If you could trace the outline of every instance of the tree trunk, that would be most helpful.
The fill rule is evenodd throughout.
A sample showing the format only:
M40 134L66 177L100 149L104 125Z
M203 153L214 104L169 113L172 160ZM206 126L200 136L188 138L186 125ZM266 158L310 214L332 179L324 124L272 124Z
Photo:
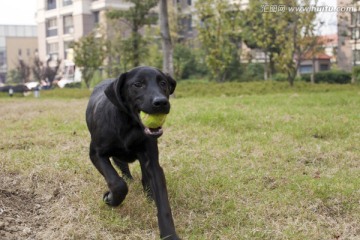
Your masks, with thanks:
M270 53L269 56L269 76L267 76L271 79L273 75L275 72L275 68L274 55L271 51Z
M267 51L264 52L265 57L264 70L264 80L267 81L268 79L268 73L269 71L268 69L269 65L268 67L267 55Z
M139 50L140 45L139 43L140 39L138 35L140 33L136 32L139 31L135 28L133 31L132 35L133 40L132 45L133 43L133 66L134 68L139 66L140 65L140 61Z
M163 71L167 73L172 76L174 76L173 57L173 48L170 33L168 17L167 0L160 0L160 6L159 4L160 14L160 30L162 39L163 61Z
M315 82L315 58L313 55L312 62L312 67L311 80L311 84L314 84Z

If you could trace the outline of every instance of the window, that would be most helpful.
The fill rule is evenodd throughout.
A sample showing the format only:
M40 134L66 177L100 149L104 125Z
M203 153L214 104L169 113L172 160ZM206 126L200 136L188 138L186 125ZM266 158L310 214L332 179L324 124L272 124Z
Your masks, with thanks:
M98 24L100 19L99 18L99 11L94 11L96 12L93 12L94 23L97 24Z
M73 41L64 41L64 59L67 59L68 58L68 54L70 48L71 50L73 43Z
M49 10L56 9L56 0L47 0L47 10Z
M6 65L6 49L4 48L0 48L0 68L1 68Z
M63 4L61 5L66 6L74 4L73 3L73 1L71 0L63 0Z
M351 31L351 39L355 40L359 40L360 38L360 28L356 27L354 28L352 28Z
M353 50L353 62L357 63L356 64L360 62L360 50Z
M311 65L304 65L300 66L300 73L303 74L308 73L312 73L313 66Z
M18 49L18 55L19 57L22 56L22 49Z
M329 64L320 64L320 71L325 71L329 70Z
M187 22L187 27L188 31L192 31L192 15L188 15Z
M49 37L53 36L57 36L58 32L56 31L58 30L57 27L57 19L55 18L51 18L53 19L47 19L46 22L46 36Z
M49 57L53 60L57 60L58 56L58 43L48 43L47 46L47 53L48 57Z
M180 34L183 34L181 35L188 33L186 32L192 31L192 15L184 15L184 17L180 18L179 23L179 24L181 27ZM200 24L202 24L201 22Z
M359 25L360 23L360 12L352 12L351 15L351 25Z
M64 31L63 29L64 34L69 34L73 33L74 29L73 24L73 16L71 15L67 15L69 16L65 16L63 17L63 21Z

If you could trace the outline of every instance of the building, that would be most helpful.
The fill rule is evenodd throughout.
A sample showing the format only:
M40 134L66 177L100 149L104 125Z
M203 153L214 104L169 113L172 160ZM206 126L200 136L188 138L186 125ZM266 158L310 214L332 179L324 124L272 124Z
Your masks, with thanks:
M29 65L37 53L38 49L37 40L37 30L36 26L8 25L0 25L0 83L5 83L9 72L17 66L19 59L21 59Z
M345 11L337 13L338 29L338 45L337 60L339 68L347 71L351 71L353 66L360 65L360 11ZM338 7L349 7L353 6L353 9L359 9L360 2L351 0L337 0Z
M315 73L317 72L330 70L331 64L331 56L328 55L324 53L318 53L313 55L310 52L304 55L302 59L300 64L299 71L300 74L306 74L314 72L313 71L313 69Z
M105 9L113 8L120 9L127 9L131 6L129 2L118 0L37 0L37 12L36 16L38 28L38 35L39 57L43 61L49 58L53 60L62 59L60 60L67 59L67 54L72 42L76 41L83 36L87 34L104 21L104 15Z
M331 57L330 60L331 60L331 64L337 64L337 60L338 44L338 35L336 34L330 34L326 35L322 35L318 37L318 41L320 46L324 49L324 53Z

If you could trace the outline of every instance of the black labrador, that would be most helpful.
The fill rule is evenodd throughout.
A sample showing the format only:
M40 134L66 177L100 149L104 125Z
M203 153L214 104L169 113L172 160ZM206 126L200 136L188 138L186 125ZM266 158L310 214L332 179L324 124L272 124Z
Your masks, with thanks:
M145 127L142 123L139 116L140 111L150 114L169 113L170 109L169 96L174 92L176 85L175 80L154 67L136 67L125 73L121 74L119 78L114 80L105 80L95 87L88 104L86 112L86 122L91 135L90 152L90 158L92 162L105 179L110 190L105 193L103 199L109 206L118 206L123 202L128 192L128 188L124 179L120 177L114 168L112 162L119 167L124 178L132 179L128 164L138 159L140 163L142 174L142 184L149 197L155 200L158 212L157 216L161 239L180 239L176 233L169 202L164 173L159 164L157 138L163 134L162 128L150 129Z

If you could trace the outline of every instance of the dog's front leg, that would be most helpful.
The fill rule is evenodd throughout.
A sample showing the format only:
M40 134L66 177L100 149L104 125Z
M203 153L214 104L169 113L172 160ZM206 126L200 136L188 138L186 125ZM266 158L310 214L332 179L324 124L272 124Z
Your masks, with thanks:
M140 154L139 157L140 162L143 176L146 180L148 185L150 186L151 192L156 204L157 210L158 223L160 232L161 239L174 240L180 239L176 233L173 219L167 193L166 182L165 176L163 170L159 164L158 155L158 148L156 139L149 139L146 144L146 151Z
M92 162L105 179L110 190L104 194L103 199L105 203L111 206L117 206L121 204L125 198L128 192L128 188L126 183L123 178L120 177L117 172L112 165L108 157L102 155L98 153L92 143L90 145L90 158Z

